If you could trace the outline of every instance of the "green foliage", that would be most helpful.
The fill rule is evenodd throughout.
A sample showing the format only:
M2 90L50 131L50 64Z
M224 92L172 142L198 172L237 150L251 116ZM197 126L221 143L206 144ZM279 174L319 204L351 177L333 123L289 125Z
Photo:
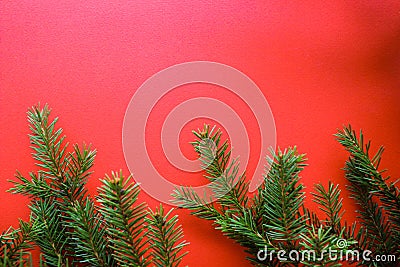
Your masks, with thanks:
M341 251L343 252L342 248L337 246L338 237L334 234L332 234L332 228L320 226L317 230L312 224L312 228L308 230L307 234L302 234L303 241L300 243L303 248L303 252L308 252L301 254L305 256L301 262L306 266L330 266L332 267L341 266L337 259L339 258L338 252ZM316 253L312 257L309 253ZM314 258L314 261L309 259Z
M107 226L106 230L110 240L110 247L113 249L115 258L122 266L146 266L150 264L149 259L146 254L148 248L145 246L147 242L145 238L146 231L142 226L147 215L146 205L143 203L135 206L140 190L138 185L132 183L130 175L126 180L122 174L113 172L111 177L109 176L102 180L103 185L99 190L98 200L101 204L100 210L107 222Z
M84 146L82 149L75 145L72 152L67 152L68 143L64 142L66 136L62 136L62 128L54 129L58 118L49 122L50 110L46 104L42 110L38 105L28 111L28 119L32 133L29 136L34 152L33 156L41 170L39 172L48 183L48 185L54 189L57 197L61 197L64 201L65 207L75 200L84 198L86 191L84 186L91 172L89 171L93 164L96 151ZM36 194L32 196L38 197Z
M338 140L351 154L345 168L346 176L351 183L350 190L360 207L361 229L354 224L349 225L343 221L342 201L339 186L329 182L327 188L320 184L316 185L312 196L325 216L322 220L304 205L304 188L300 181L300 173L306 165L304 155L298 153L296 147L271 152L271 156L267 158L268 167L262 184L255 195L251 198L247 195L248 187L244 174L238 174L238 161L231 158L231 152L228 141L222 141L222 132L206 125L202 129L194 132L196 139L192 144L199 157L207 179L211 182L209 187L217 201L210 203L206 200L211 196L201 197L190 187L177 187L174 193L175 203L181 207L191 210L192 214L214 222L216 228L243 246L249 255L248 259L257 266L297 266L301 264L308 266L341 266L340 256L331 258L326 251L333 251L342 256L351 249L370 250L375 254L399 254L399 238L400 192L394 183L389 183L378 169L382 152L382 147L373 157L369 156L370 142L364 145L362 133L359 139L349 127L337 134ZM288 253L294 250L301 253L312 249L317 255L312 259L288 259L282 262L273 257L265 261L256 256L265 248L274 251L282 250ZM360 265L390 266L390 263L363 262L361 260ZM344 242L346 246L337 246L338 241ZM374 202L374 197L379 198L380 202Z
M69 150L61 129L56 127L57 118L50 120L50 110L47 105L41 109L38 105L28 111L28 119L31 131L30 139L39 171L29 173L29 178L24 177L19 171L16 175L17 180L11 182L15 185L9 191L31 197L30 208L31 212L29 224L21 221L19 229L15 230L11 228L0 236L1 247L0 260L3 266L19 266L31 265L29 250L32 243L38 246L41 252L40 266L56 266L60 267L73 266L146 266L153 262L157 266L159 259L149 252L148 239L144 239L146 235L154 235L154 231L145 225L147 215L151 220L153 213L147 209L146 204L135 205L140 191L138 186L129 178L125 179L122 174L112 173L112 178L106 176L100 189L98 199L102 206L98 207L89 195L85 186L90 175L96 153L90 146L81 146L75 145ZM165 223L168 227L166 235L162 237L162 244L168 253L168 257L163 259L168 266L177 266L184 254L180 250L187 244L183 242L177 244L183 236L181 227L176 224L176 216L169 219L165 218ZM155 240L150 247L156 251L161 245Z
M251 263L258 266L341 266L341 259L329 257L327 251L334 251L340 255L353 249L372 251L373 255L394 255L398 260L400 255L400 190L390 178L384 176L384 170L379 170L383 148L379 148L375 154L371 154L371 142L365 142L362 132L356 134L349 125L336 134L337 139L350 155L345 164L345 175L350 184L348 188L358 207L358 222L350 225L343 221L342 201L339 186L329 182L327 188L318 183L311 195L324 215L320 217L304 205L305 194L300 175L306 164L305 155L299 154L296 147L273 151L267 160L263 183L251 198L248 194L248 184L245 173L239 173L239 161L232 158L229 142L222 139L222 132L206 125L202 129L194 132L196 139L192 144L199 157L205 176L210 182L204 198L190 187L177 187L174 193L175 204L190 210L197 217L212 221L217 229L243 246ZM33 266L29 251L35 244L42 252L40 266L166 266L174 267L179 265L185 253L182 249L188 244L183 240L183 233L176 216L171 215L172 210L166 212L162 206L153 211L143 203L138 203L139 187L132 180L131 176L125 178L122 174L113 172L104 178L96 196L99 207L88 193L85 185L90 176L96 152L88 146L73 146L70 150L61 129L56 127L57 118L50 120L50 108L36 106L29 110L28 117L31 131L30 140L39 171L29 173L29 177L25 177L18 171L11 192L25 195L31 198L29 223L21 221L18 229L10 228L0 235L0 266ZM315 252L315 257L279 260L275 257L266 260L258 257L260 251L266 248L270 251L285 251L287 256L293 251L300 253ZM361 266L396 266L396 262L355 262ZM339 241L345 242L345 246L339 246Z
M25 266L30 260L30 256L29 251L31 248L30 240L31 224L27 223L20 220L19 223L20 225L18 229L15 229L11 227L0 235L0 266L5 267Z
M282 246L287 249L297 249L300 235L306 231L305 216L300 213L303 203L304 197L303 186L299 181L300 179L299 174L304 167L305 157L298 154L296 148L290 148L284 151L279 150L273 156L273 158L267 158L270 170L264 178L264 186L259 190L259 194L262 200L260 209L263 217L263 230L269 239L273 241L273 245L277 247Z
M72 219L68 225L72 229L71 233L72 239L71 241L75 248L75 256L81 258L81 262L87 263L91 266L100 266L104 267L109 266L116 266L107 250L107 241L106 230L103 224L103 219L102 217L95 207L93 202L87 197L83 203L76 201L69 211L67 211L68 217Z
M320 209L327 215L327 219L322 222L329 225L334 233L339 234L342 229L341 221L343 216L342 207L342 199L340 198L340 194L341 190L339 189L339 185L335 185L330 181L329 182L327 191L320 183L315 186L316 192L311 194L314 196L314 201L319 204Z
M248 184L245 180L245 174L238 174L238 160L230 160L231 152L227 141L222 142L221 139L222 134L220 130L216 130L205 125L203 130L193 132L198 139L192 143L196 152L199 154L202 167L205 171L205 177L211 181L209 188L214 194L216 201L205 204L207 202L203 199L211 198L211 196L207 196L200 198L196 192L190 188L182 187L177 188L174 193L175 203L181 207L190 209L195 216L209 220L213 220L216 224L216 228L220 230L229 237L235 240L248 249L249 252L256 253L259 247L263 247L268 244L267 237L261 233L253 219L255 215L252 210L248 207L249 199L247 195Z
M165 214L164 208L161 204L160 207L154 211L150 211L149 216L145 219L148 224L148 236L152 251L151 252L152 260L157 267L174 267L178 266L182 258L187 253L181 253L181 249L188 244L184 241L180 241L183 236L183 231L181 226L177 225L178 219L177 215L170 218L171 210Z
M359 206L358 213L363 227L357 235L363 249L368 249L374 252L375 255L395 255L399 260L400 252L400 189L395 186L395 182L389 182L390 177L383 177L384 170L380 171L379 167L384 149L381 145L374 155L371 155L371 141L365 143L362 131L357 135L350 125L336 134L337 140L350 154L344 168L346 177L350 183L349 189L353 198ZM364 265L375 266L389 266L388 263L363 263Z
M66 265L65 248L65 242L70 240L66 236L66 228L63 224L61 213L57 208L56 204L50 199L37 199L32 202L30 206L31 214L31 221L36 223L30 235L32 239L40 248L43 254L45 255L47 263L52 266L62 265Z

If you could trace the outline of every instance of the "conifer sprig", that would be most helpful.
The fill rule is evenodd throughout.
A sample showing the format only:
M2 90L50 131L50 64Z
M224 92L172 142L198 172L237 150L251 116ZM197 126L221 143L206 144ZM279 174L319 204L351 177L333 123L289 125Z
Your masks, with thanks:
M178 221L177 215L171 217L172 209L166 213L162 205L160 205L159 208L154 211L150 210L149 216L145 219L148 224L148 236L151 248L152 262L158 267L177 267L187 252L181 253L182 249L188 244L186 241L182 241L183 235L183 231L181 226L177 225Z
M216 229L220 230L226 235L246 247L246 249L252 253L256 252L258 248L268 244L267 238L257 229L253 219L254 214L250 207L250 200L247 195L248 189L245 174L239 174L239 162L235 159L231 159L231 151L227 140L222 141L222 131L205 124L203 129L197 131L193 131L196 139L192 144L195 151L199 154L199 158L201 165L205 172L205 177L211 182L209 187L214 194L214 198L215 202L208 202L207 196L201 198L191 187L178 187L173 194L176 203L181 207L191 210L192 214L204 219L213 220L216 224Z
M5 231L0 235L0 266L7 267L24 266L29 263L31 259L29 251L32 248L30 236L31 228L32 227L29 223L23 222L21 219L19 222L19 228L15 229L11 227Z
M181 207L187 208L193 211L193 213L207 219L212 220L222 216L232 217L233 215L240 216L244 213L244 209L248 204L248 198L247 194L248 188L248 184L245 180L245 174L239 174L238 165L238 161L234 159L230 161L231 153L227 140L221 141L222 132L213 128L206 124L203 129L193 132L197 139L192 144L195 150L199 155L202 167L205 171L205 177L211 182L209 187L214 194L213 200L217 200L218 205L206 204L209 197L211 201L211 196L199 197L195 191L188 187L178 187L173 194L175 203Z
M98 199L101 205L100 209L89 196L85 185L91 173L96 151L87 146L80 147L75 144L70 152L61 128L56 127L57 118L50 120L50 110L46 104L44 107L34 106L28 112L28 120L30 124L31 133L29 137L34 151L33 156L37 163L39 171L29 173L29 178L24 177L19 171L16 175L17 181L12 181L14 185L9 192L22 194L30 197L31 201L30 208L31 212L30 224L22 222L19 230L12 229L0 236L2 266L16 266L27 263L31 264L31 260L27 260L29 242L33 241L41 250L40 266L55 266L59 267L78 266L102 266L106 267L131 266L148 266L153 260L150 252L146 235L154 235L154 231L145 226L145 216L154 216L147 209L145 204L136 204L140 188L129 178L125 179L121 173L114 173L102 180L103 186L99 191ZM166 246L167 257L154 259L155 264L161 259L168 266L177 266L184 254L180 250L187 244L183 242L178 243L183 234L175 216L167 220L170 213L165 217L167 228L160 227L160 231L165 235L162 240ZM156 251L159 247L155 241L154 248Z
M94 161L96 151L84 146L82 150L75 144L72 152L67 151L68 145L65 141L62 128L56 128L57 118L50 120L51 111L46 104L42 109L39 105L31 108L28 112L28 120L31 132L29 136L34 158L40 168L37 173L31 172L29 175L31 179L25 178L20 172L16 174L17 181L11 181L15 186L9 190L13 193L20 193L29 196L33 202L31 206L32 215L31 220L34 226L32 232L38 234L37 243L43 250L44 257L48 260L46 264L55 265L57 258L59 266L64 266L68 260L69 255L77 250L72 241L72 234L73 230L70 226L74 218L68 218L76 204L83 204L87 196L85 185ZM56 218L63 218L59 221L45 216L44 212L56 212ZM51 247L47 246L43 240L52 241ZM76 261L84 260L75 258ZM59 233L60 229L64 230Z
M122 174L122 172L118 173L112 172L111 176L106 175L106 178L102 180L103 185L99 190L98 200L101 205L100 210L107 224L106 230L110 240L110 246L117 261L123 266L134 266L143 267L149 265L149 259L146 253L148 249L145 244L149 241L144 238L145 233L143 225L144 220L147 215L146 205L144 203L136 204L140 190L138 184L132 183L132 176L125 178Z
M204 129L193 132L197 140L192 143L199 156L201 164L205 171L205 177L209 179L211 183L210 187L217 198L214 203L208 203L202 199L189 187L181 187L176 189L174 196L177 204L191 210L193 214L201 218L212 220L216 223L216 228L222 231L225 235L241 244L250 255L249 259L258 265L257 252L265 247L293 249L298 246L300 239L300 234L306 232L305 217L300 212L303 206L303 200L304 196L298 175L305 165L304 155L299 155L295 148L283 152L279 150L276 154L272 151L273 156L268 160L272 170L266 175L263 186L259 188L258 195L251 200L248 195L248 184L245 179L245 175L239 173L239 161L230 159L232 154L227 140L222 141L222 132L205 124Z
M348 227L346 223L341 222L343 214L342 207L342 201L339 188L330 182L327 189L317 184L314 199L327 216L326 220L320 220L317 215L304 206L304 197L303 186L300 182L300 173L306 165L305 155L298 153L296 147L283 150L271 151L271 156L267 158L268 167L264 177L264 182L258 189L257 193L251 199L248 195L248 184L245 180L245 175L238 172L238 161L230 158L232 154L227 141L222 141L222 132L205 124L204 129L194 132L196 140L192 143L205 172L205 176L210 182L210 187L217 197L215 202L209 202L207 198L201 198L191 187L178 187L174 193L175 201L180 207L189 209L198 217L214 221L216 229L220 230L228 237L234 240L244 247L250 261L257 266L298 266L302 264L310 266L341 266L340 259L329 259L325 256L320 265L315 262L317 255L313 258L304 260L300 259L281 261L274 257L264 261L258 257L259 252L265 248L276 251L284 250L288 253L292 250L303 251L309 249L317 249L321 255L324 249L346 250L348 248L336 248L334 242L339 239L345 239L350 247L354 245L355 229L355 225Z
M383 177L384 170L380 171L379 167L384 149L382 145L373 156L370 151L372 141L364 142L364 136L361 130L358 136L350 125L339 131L336 135L338 141L350 154L344 168L346 177L350 183L349 190L359 206L359 216L363 227L357 236L362 244L376 254L394 254L399 258L400 252L400 189L395 186L395 182L389 182L390 177Z
M68 217L72 219L69 223L69 227L73 230L71 233L72 238L71 239L76 250L73 255L80 258L82 263L86 263L90 266L97 266L101 267L114 266L115 264L107 247L108 243L105 226L104 225L103 218L94 205L93 201L88 198L83 203L76 201L67 213Z
M33 197L43 197L40 191L45 191L50 187L49 193L55 193L61 205L66 205L76 200L84 200L86 193L85 184L90 173L90 169L93 165L96 151L84 146L81 148L74 144L72 153L67 151L68 145L65 141L62 128L56 128L57 118L50 120L51 111L47 104L41 109L39 105L31 108L28 112L28 121L30 124L31 133L29 136L33 152L33 158L37 161L37 165L41 168L37 175L30 173L31 177L37 176L37 179L32 179L31 183L21 175L17 173L17 178L20 182L14 182L16 186L14 190L24 191L24 186ZM31 190L32 187L38 190Z
M276 154L272 151L273 157L267 158L270 168L269 172L265 175L264 181L265 187L260 191L263 202L262 213L263 211L264 230L270 239L286 243L285 248L290 249L296 249L300 235L306 231L305 216L300 213L303 207L304 196L303 187L300 183L300 179L299 174L303 169L305 165L305 155L298 154L296 147L281 151L279 148Z
M46 263L52 266L65 266L67 261L65 246L67 241L69 241L67 236L66 227L63 223L62 219L62 215L56 204L52 198L42 199L35 200L30 204L31 216L31 220L34 224L30 235L33 241L38 245L42 252L46 257Z
M334 185L330 180L329 182L327 191L322 184L318 184L315 186L316 192L311 194L314 196L314 201L319 204L319 208L327 215L327 219L323 221L326 225L332 228L332 232L339 235L342 230L342 223L341 223L344 212L342 209L343 204L342 203L343 200L340 196L341 190L339 189L339 185Z
M329 253L329 251L339 252L342 248L337 247L338 237L332 233L332 228L328 228L321 225L318 229L313 226L308 230L306 234L304 233L301 234L302 240L300 244L307 253L301 254L303 258L301 262L305 266L322 267L335 267L342 266L342 264L338 262L339 254Z

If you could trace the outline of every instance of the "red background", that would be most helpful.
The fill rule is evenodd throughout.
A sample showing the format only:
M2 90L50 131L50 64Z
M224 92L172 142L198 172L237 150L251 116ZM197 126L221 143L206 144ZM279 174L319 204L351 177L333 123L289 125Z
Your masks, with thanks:
M301 174L308 193L316 182L326 183L330 178L345 191L345 181L342 170L346 155L331 135L344 124L351 123L356 129L363 128L366 136L373 139L374 148L383 143L386 148L382 164L394 178L400 176L398 168L400 127L398 122L400 115L400 1L270 1L266 3L241 1L212 3L204 1L195 4L190 1L70 1L6 1L0 2L0 165L0 230L17 224L17 217L28 219L27 198L6 193L16 169L25 174L35 169L30 154L26 116L27 108L39 102L48 103L60 119L59 126L64 128L70 142L91 143L98 151L94 173L88 185L93 195L104 173L122 168L128 174L123 154L121 141L123 117L128 104L136 89L150 76L165 68L178 63L197 60L215 61L229 65L245 73L259 86L270 105L275 118L278 146L298 145L300 152L307 153L310 166ZM193 266L247 266L245 255L240 247L214 230L211 224L188 215L186 211L178 210L186 239L191 242L189 255L184 259L184 263ZM150 119L150 151L164 174L180 180L186 175L161 163L165 160L159 147L160 120L178 103L193 96L183 87L164 97ZM237 113L248 112L239 99L231 99L224 90L215 91L204 85L202 95L215 97L235 106ZM186 156L193 158L194 154L187 142L192 139L190 129L202 124L201 120L185 126L181 136L181 147ZM354 220L354 204L344 191L346 219ZM142 192L141 199L153 207L158 203ZM249 169L254 168L256 156L251 154ZM256 124L249 121L246 126L251 134ZM313 205L307 192L307 205ZM251 143L256 147L258 142L256 136ZM199 180L200 174L190 175Z

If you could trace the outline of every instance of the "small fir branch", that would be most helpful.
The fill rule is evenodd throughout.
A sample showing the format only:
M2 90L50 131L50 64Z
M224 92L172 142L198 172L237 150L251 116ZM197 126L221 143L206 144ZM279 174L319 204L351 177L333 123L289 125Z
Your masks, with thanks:
M18 171L16 177L18 181L13 181L14 187L8 190L13 193L19 193L29 196L35 201L38 199L47 200L51 198L56 209L63 217L61 223L65 233L61 248L66 250L70 253L74 253L76 249L70 241L71 236L69 226L71 220L68 216L68 210L73 206L75 201L83 203L87 193L85 186L86 181L90 173L89 169L93 166L94 157L96 152L84 146L81 150L76 144L72 152L66 151L68 145L65 141L65 136L62 135L62 128L56 128L57 118L51 121L50 118L51 112L47 105L42 108L35 106L28 111L28 120L30 124L31 133L29 136L34 153L33 157L36 161L40 169L36 174L30 173L30 179L25 178ZM44 222L49 218L43 218L44 214L34 214L36 210L32 210L34 219ZM42 252L50 259L51 264L55 263L54 255L49 254L49 249ZM36 229L40 233L39 227L44 227L41 231L43 233L47 231L46 224L39 224ZM64 255L68 252L57 251L57 254ZM31 207L33 208L38 207L36 202ZM65 261L60 259L61 266ZM39 247L45 247L38 243ZM56 246L54 250L59 249Z
M188 252L182 252L182 249L189 244L185 241L182 241L183 237L183 231L181 226L177 225L178 219L177 215L170 217L172 209L165 214L163 206L161 204L160 207L154 211L150 210L149 216L145 219L148 224L148 236L151 248L152 261L156 267L174 267L178 266L184 256Z
M216 222L218 226L215 228L220 230L228 237L236 241L245 248L247 253L253 256L248 257L248 259L256 263L259 261L255 255L257 255L258 251L266 246L271 247L272 245L271 243L263 233L260 233L253 215L252 211L249 209L244 212L244 216L239 217L234 215L233 217L226 218L222 217L217 219Z
M341 211L343 206L342 202L343 200L340 196L340 192L339 185L334 186L334 184L329 181L328 187L327 191L322 184L318 184L315 186L316 192L311 194L314 196L314 202L318 203L321 210L326 214L327 218L324 222L326 225L332 228L332 232L338 235L341 231L342 227L341 223L344 212Z
M181 226L177 226L177 217L167 218L170 214L165 215L166 227L161 227L153 223L150 229L146 227L145 222L153 222L144 219L149 213L145 204L136 204L137 198L140 191L138 185L131 183L131 177L125 179L122 174L112 173L112 177L107 176L103 181L103 187L99 189L99 201L101 205L100 211L89 196L85 185L91 173L91 168L94 163L96 151L87 146L80 147L74 144L72 152L67 150L68 144L62 134L63 130L56 127L57 118L50 120L50 110L46 104L43 108L35 106L28 111L28 119L32 133L29 135L33 151L33 157L41 169L36 173L30 172L30 178L25 178L21 173L17 172L16 177L17 181L13 181L14 186L8 191L28 196L32 199L30 204L32 229L26 235L24 229L28 229L26 224L21 224L21 230L10 230L0 237L2 266L21 266L32 263L31 259L27 261L25 255L29 255L28 237L41 248L40 266L55 266L59 267L78 266L148 266L152 260L149 250L147 235L155 235L157 229L163 233L162 242L166 250L161 258L156 252L162 251L158 242L153 242L155 262L169 262L171 266L177 266L184 254L181 250L186 243L179 241L182 236ZM159 214L163 215L162 207Z
M248 205L249 199L247 195L248 189L248 183L244 180L246 179L244 174L239 175L238 170L238 162L236 159L229 162L231 154L227 140L221 141L222 132L214 127L210 129L209 125L204 125L204 129L193 132L197 139L192 143L195 150L199 155L202 166L205 171L205 177L211 182L209 187L214 194L214 199L217 199L217 205L212 204L208 205L194 190L189 187L177 187L173 195L174 199L174 203L183 208L191 209L193 214L203 218L207 218L213 220L221 216L243 216L244 208ZM204 195L206 199L211 196Z
M360 218L365 229L364 233L369 236L363 236L361 240L369 240L364 242L368 248L377 254L396 254L398 258L400 254L400 246L398 245L400 241L400 196L399 189L392 183L388 183L389 177L383 178L382 173L385 171L379 171L379 167L384 147L380 147L375 155L371 156L370 153L371 141L364 143L364 137L361 130L358 136L351 126L347 126L336 134L338 140L350 154L344 169L346 177L351 183L349 190L359 206L359 210ZM379 206L375 199L379 199L383 206Z
M272 169L265 178L264 184L259 188L258 193L252 200L248 196L248 184L245 180L245 175L240 175L238 171L239 167L237 160L230 160L231 152L228 141L221 141L222 132L205 124L204 129L194 132L197 140L193 143L195 151L199 154L199 159L205 172L205 177L209 179L211 183L210 187L216 196L216 202L208 203L197 195L191 188L185 187L176 188L174 196L176 202L181 207L189 209L196 216L214 221L217 229L221 230L227 236L242 245L250 255L249 260L256 264L260 264L256 256L258 251L266 246L273 247L297 248L300 239L299 235L307 230L306 223L306 217L299 212L303 207L303 200L304 196L298 174L304 168L304 155L297 155L295 148L288 151L274 153L270 162Z
M85 263L91 266L97 266L102 267L113 266L113 260L107 252L107 239L106 230L103 223L103 218L99 212L96 209L93 202L88 197L84 203L76 201L67 213L70 220L69 227L73 229L71 242L73 242L76 249L75 256L80 258L80 263Z
M32 107L28 112L28 120L32 134L29 135L34 153L33 155L34 159L38 161L37 165L43 168L44 172L50 177L62 184L64 178L62 169L64 154L68 144L64 144L65 136L62 136L62 127L55 130L55 126L59 118L55 118L52 122L49 118L51 111L46 104L42 109L38 106Z
M73 146L73 152L67 152L68 143L65 143L65 136L62 135L63 128L56 128L57 118L50 120L51 111L46 104L42 109L38 106L32 107L28 112L28 119L32 133L29 135L32 146L30 147L34 150L33 157L37 162L37 164L41 169L38 175L42 180L40 185L46 187L43 183L44 180L53 190L57 190L57 196L65 200L65 204L78 200L83 200L86 194L86 190L84 186L90 173L90 169L93 165L96 151L85 146L81 149L76 145ZM40 193L40 189L39 192L32 191L31 193ZM34 196L41 196L41 194L35 194ZM19 184L19 190L21 190L21 184ZM29 182L25 184L29 187Z
M306 231L305 216L300 213L303 208L304 192L302 192L303 188L299 181L300 180L299 173L305 167L305 156L297 153L296 147L281 151L279 148L276 154L272 151L273 156L267 158L270 169L268 173L264 176L264 181L265 187L261 194L263 201L263 217L264 222L263 226L269 238L283 243L285 249L296 249L298 245L299 236Z
M30 179L25 178L18 170L15 176L18 181L10 181L14 186L7 191L16 194L21 194L33 198L45 199L51 197L55 198L60 195L60 191L56 189L51 187L46 181L44 177L43 173L39 172L38 174L31 172L29 173Z
M192 211L191 214L203 219L212 220L216 220L218 217L223 216L218 209L214 206L212 202L207 202L203 199L190 187L180 186L174 190L173 197L173 203L182 208L188 209Z
M31 227L30 223L25 222L21 220L19 222L19 228L15 229L11 227L7 230L0 234L0 265L6 267L24 266L28 264L30 259L30 255L29 251L32 247L30 237Z
M332 228L328 227L324 227L321 225L318 229L313 226L307 232L301 234L302 241L300 243L303 249L299 254L302 258L301 263L307 266L311 266L316 267L320 266L329 267L337 267L343 265L338 261L342 260L340 258L341 251L346 251L347 247L338 247L336 242L340 239L333 233ZM343 256L345 254L342 252Z
M360 224L365 228L365 232L360 232L366 234L365 239L368 240L365 244L367 249L371 250L376 254L383 254L387 255L393 253L393 248L395 248L395 242L394 237L392 234L391 225L389 221L385 218L383 212L383 208L379 206L376 202L372 200L371 194L364 188L360 186L349 186L349 189L352 193L359 207L358 213L361 221Z
M96 154L96 150L91 150L91 146L83 145L81 149L78 145L74 144L73 147L73 152L69 153L65 160L65 165L64 169L65 177L65 181L60 186L60 190L66 193L67 201L73 201L77 200L81 202L84 200L87 194L87 190L85 186L89 177L93 173L90 170L93 165Z
M113 171L111 176L106 176L102 181L103 185L99 190L98 202L102 204L100 211L102 213L107 224L106 230L110 239L110 247L112 248L114 256L121 266L145 266L149 265L149 260L146 254L147 250L146 246L147 240L143 238L145 233L143 228L144 220L147 214L145 203L136 204L140 190L138 184L133 184L130 175L127 179L121 173L114 173Z
M239 175L238 170L239 167L238 162L235 158L229 162L232 153L229 148L229 144L227 140L223 142L221 141L222 133L220 129L216 130L214 127L210 129L209 125L204 125L204 129L193 132L197 139L193 144L195 151L199 154L202 165L206 173L205 177L211 181L211 188L215 194L220 200L219 204L224 208L232 211L237 210L237 212L241 213L242 208L248 206L248 198L247 194L248 190L248 185L245 181L246 178L244 174Z
M253 211L250 205L250 200L247 195L248 189L248 184L244 174L239 174L239 161L230 159L232 153L227 140L222 141L222 132L218 129L212 128L208 125L204 125L204 129L193 132L196 138L193 144L195 151L199 154L199 158L202 167L205 171L205 176L211 183L209 187L214 194L215 202L207 203L207 195L202 199L191 187L180 187L176 189L174 193L175 203L181 207L191 210L192 214L204 219L213 220L216 224L216 229L222 230L224 234L246 247L247 251L256 252L260 248L267 244L267 240L259 230L256 223L251 222L254 216Z
M56 204L52 198L41 200L36 200L30 205L31 215L31 221L33 224L31 235L31 237L35 243L39 246L45 259L46 264L53 266L67 266L67 256L64 248L68 239L66 229L62 221L62 215Z
M223 143L221 140L222 134L221 129L215 130L215 126L211 129L209 125L204 125L202 130L193 131L193 133L196 137L198 139L191 143L193 146L195 151L199 154L200 158L199 159L202 165L201 165L208 175L207 178L212 180L221 176L224 172L228 165L231 154L231 152L229 149L229 145L226 139Z
M365 187L365 190L379 198L388 216L388 218L391 224L391 228L396 238L396 242L400 243L400 189L395 184L397 183L388 181L390 177L383 177L382 174L385 170L379 171L379 167L384 149L382 145L372 157L370 154L371 141L364 143L364 137L362 131L357 135L350 125L337 133L336 136L339 143L343 145L346 150L351 154L346 164L345 170L347 179L355 185Z

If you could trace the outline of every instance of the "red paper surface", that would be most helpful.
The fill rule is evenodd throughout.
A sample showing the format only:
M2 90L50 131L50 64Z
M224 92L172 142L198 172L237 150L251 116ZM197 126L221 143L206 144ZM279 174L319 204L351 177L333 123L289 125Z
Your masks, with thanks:
M387 148L381 164L393 178L400 177L398 162L400 154L399 138L400 96L400 3L396 1L300 1L288 3L284 1L253 2L241 1L210 2L174 1L8 1L0 2L0 201L1 205L0 230L16 224L18 218L28 219L27 198L5 192L11 185L6 179L12 179L17 168L24 174L36 169L30 154L26 116L27 108L39 102L49 104L71 143L91 143L98 151L94 172L89 184L91 194L95 194L100 178L109 171L122 169L128 175L122 147L122 128L124 115L130 100L143 82L156 73L175 64L197 60L218 62L234 67L247 75L257 84L271 108L276 123L277 144L281 147L297 145L300 152L307 153L309 166L302 174L302 181L307 187L307 205L313 207L309 192L316 182L327 184L328 179L340 184L343 194L347 220L354 221L354 202L348 198L342 170L347 155L332 136L343 124L351 123L355 129L363 128L366 136L372 139L374 148L381 144ZM196 97L215 98L233 107L243 119L252 147L248 169L250 177L257 165L260 148L257 123L246 104L225 90L211 85L192 84L176 88L158 102L148 120L146 142L150 157L162 175L175 182L191 181L202 184L201 174L188 174L170 165L164 155L160 140L162 125L169 112L183 101ZM226 238L209 223L191 216L185 210L178 210L186 239L191 243L183 263L192 266L250 266L241 247ZM205 120L197 119L184 125L179 137L180 148L185 156L195 160L195 154L188 142L194 139L190 130L201 126ZM154 208L159 203L143 192L140 199Z

